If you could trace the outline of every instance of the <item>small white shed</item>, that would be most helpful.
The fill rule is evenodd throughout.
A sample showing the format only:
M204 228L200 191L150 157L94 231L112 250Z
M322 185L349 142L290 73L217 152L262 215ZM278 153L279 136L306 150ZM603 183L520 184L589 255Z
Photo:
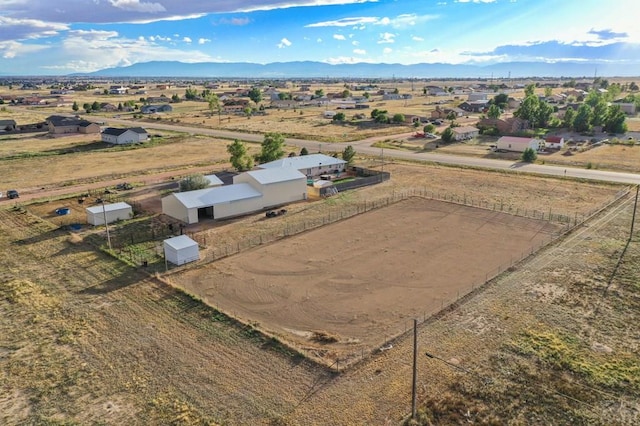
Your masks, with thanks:
M106 222L111 223L120 220L125 220L130 219L133 215L133 211L131 206L124 202L117 202L119 203L107 204L101 204L87 208L86 207L87 218L87 222L95 226L100 225L104 225L106 216Z
M164 240L164 251L165 259L175 265L180 265L199 260L199 247L197 242L185 235L182 235Z

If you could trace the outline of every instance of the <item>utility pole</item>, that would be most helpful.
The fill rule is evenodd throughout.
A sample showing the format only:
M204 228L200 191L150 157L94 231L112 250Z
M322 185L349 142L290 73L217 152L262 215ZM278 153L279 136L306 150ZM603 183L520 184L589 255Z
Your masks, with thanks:
M417 390L417 332L418 320L414 318L414 328L413 332L414 336L413 355L413 366L412 389L412 413L411 418L414 419L416 418L416 412Z
M105 207L104 200L101 200L103 213L103 217L105 226L106 233L109 251L110 250L111 252L112 248L110 237L107 220L106 211Z
M637 206L638 200L638 196L640 189L640 185L636 187L636 193L632 218L631 225L630 233L629 237L629 241L631 241L633 234L635 221Z

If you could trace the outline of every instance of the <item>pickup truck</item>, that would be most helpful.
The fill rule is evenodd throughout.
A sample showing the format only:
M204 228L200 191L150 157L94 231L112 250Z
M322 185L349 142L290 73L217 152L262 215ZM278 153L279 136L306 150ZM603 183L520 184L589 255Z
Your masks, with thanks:
M17 190L15 190L11 189L13 190L8 190L6 194L7 198L12 199L19 198L19 194Z

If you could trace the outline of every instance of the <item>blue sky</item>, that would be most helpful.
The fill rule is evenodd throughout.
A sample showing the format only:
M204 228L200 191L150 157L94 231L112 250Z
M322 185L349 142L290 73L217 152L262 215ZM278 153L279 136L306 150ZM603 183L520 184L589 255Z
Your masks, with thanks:
M635 0L229 0L0 0L0 74L23 75L61 75L157 60L175 60L185 62L248 62L263 63L310 60L331 63L449 63L488 64L513 61L577 61L621 63L640 70L640 27L637 23Z

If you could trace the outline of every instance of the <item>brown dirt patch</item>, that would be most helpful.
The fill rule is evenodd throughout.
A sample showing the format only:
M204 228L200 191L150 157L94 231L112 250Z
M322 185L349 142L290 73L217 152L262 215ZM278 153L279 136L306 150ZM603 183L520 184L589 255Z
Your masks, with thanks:
M545 221L535 221L486 210L418 198L407 200L220 261L212 265L171 277L172 281L219 309L252 323L256 322L270 333L280 336L315 355L333 357L382 345L387 339L402 333L413 318L425 318L457 299L551 239L551 234L559 228ZM312 344L319 330L337 338L336 344Z

